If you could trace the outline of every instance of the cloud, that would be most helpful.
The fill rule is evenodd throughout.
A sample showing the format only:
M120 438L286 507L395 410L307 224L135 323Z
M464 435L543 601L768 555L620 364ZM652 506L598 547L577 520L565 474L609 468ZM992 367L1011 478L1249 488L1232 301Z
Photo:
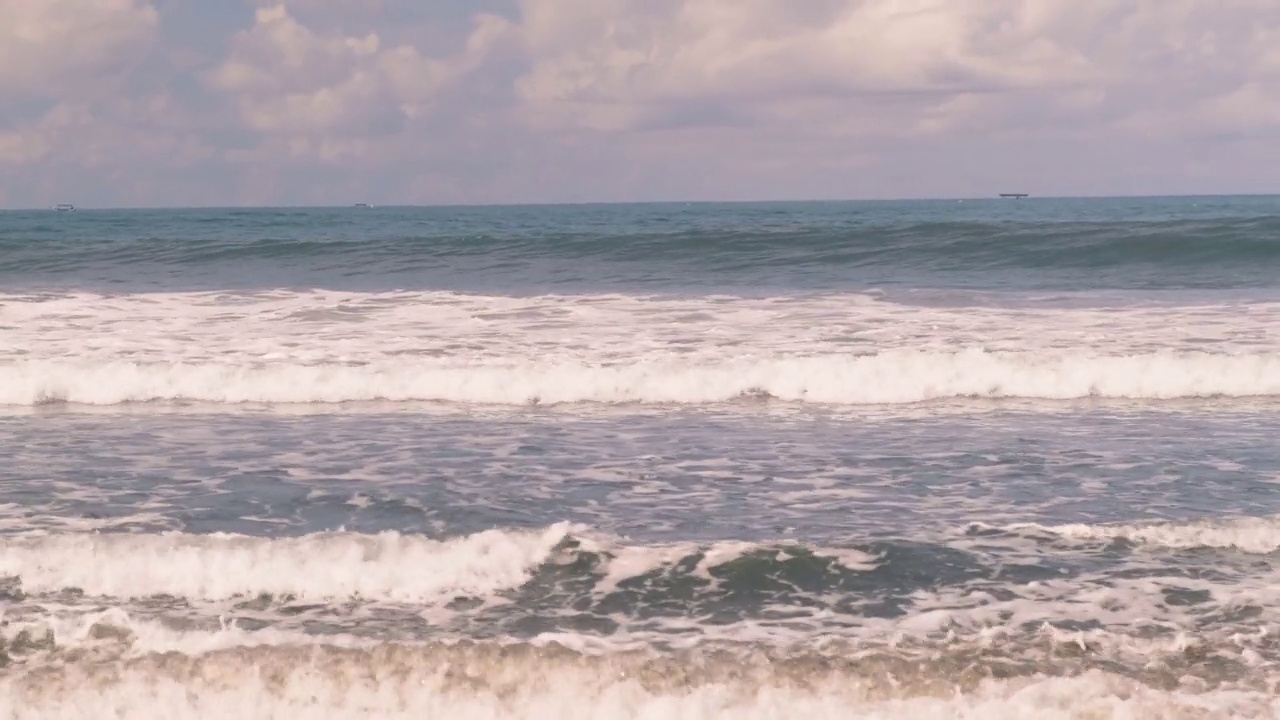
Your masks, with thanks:
M255 0L207 3L166 0L0 0L0 166L24 170L0 174L0 194L15 202L173 203L349 202L353 196L381 203L940 195L969 194L1015 185L1040 193L1158 192L1267 189L1280 182L1280 169L1264 155L1280 134L1280 15L1274 0L620 0Z
M451 57L435 58L406 43L386 47L377 32L354 35L318 32L299 22L283 4L257 9L253 26L234 36L228 56L207 76L210 87L233 98L245 127L256 132L288 138L294 154L333 158L361 151L376 137L400 133L406 124L428 113L439 95L481 63L494 40L501 35L506 22L495 16L480 16L464 52Z
M171 97L162 94L138 99L117 99L93 102L61 101L35 120L0 131L0 164L40 166L44 170L65 166L120 172L135 172L142 162L152 170L168 167L182 167L209 159L214 152L193 128L194 120L176 106Z
M142 91L131 80L155 50L160 36L159 12L151 3L134 0L0 0L0 96L9 111L0 115L0 166L27 167L21 175L22 190L80 183L80 176L105 182L105 176L145 175L159 168L190 163L209 154L192 116L181 112L169 95L154 90ZM75 175L72 181L59 179Z
M783 0L699 0L673 1L604 0L585 13L572 4L550 0L524 0L522 31L533 63L530 72L518 82L522 99L559 120L604 129L641 125L689 102L729 104L764 112L788 102L820 100L845 104L860 98L897 95L938 98L963 93L985 93L1023 87L1069 86L1087 82L1091 67L1073 48L1046 40L1040 31L1055 18L1019 9L1019 4L938 0L845 0L796 3Z
M158 12L150 3L140 0L0 0L0 98L44 97L59 98L90 91L106 79L124 72L145 56L152 46L159 26Z
M1263 109L1280 91L1280 83L1263 89L1257 79L1280 68L1279 14L1270 0L1227 0L1212 5L1194 0L970 0L815 0L803 3L777 0L599 0L588 9L562 0L522 0L520 31L531 65L516 87L533 118L550 127L621 131L699 122L698 118L749 118L760 124L792 123L810 133L902 135L992 131L1033 125L1046 127L1087 118L1111 121L1142 107L1190 110L1221 94L1217 118L1238 114L1269 118Z

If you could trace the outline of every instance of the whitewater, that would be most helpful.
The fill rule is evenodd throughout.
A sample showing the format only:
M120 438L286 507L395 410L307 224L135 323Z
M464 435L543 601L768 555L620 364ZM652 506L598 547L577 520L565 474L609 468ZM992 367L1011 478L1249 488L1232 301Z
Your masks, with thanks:
M1147 399L1272 396L1280 392L1280 339L1273 332L1280 304L1085 309L917 308L863 294L807 297L681 299L619 296L544 296L525 298L429 293L276 292L264 295L183 294L47 297L0 296L0 319L11 323L7 351L0 355L0 404L20 406L54 402L105 405L173 399L222 403L331 403L380 400L510 404L609 403L715 403L750 397L838 404L908 403L959 397L1067 399L1094 397Z
M467 208L299 208L0 212L0 715L16 718L587 718L599 720L761 718L1280 718L1280 291L1280 200L1256 197Z

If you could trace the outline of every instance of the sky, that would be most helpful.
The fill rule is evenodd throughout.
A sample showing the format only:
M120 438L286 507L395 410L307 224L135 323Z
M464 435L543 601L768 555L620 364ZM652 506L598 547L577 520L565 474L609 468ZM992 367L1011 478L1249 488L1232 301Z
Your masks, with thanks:
M82 206L161 206L415 204L946 197L981 197L1012 191L1046 195L1280 193L1280 1L1253 0L0 0L0 207L39 207L67 201Z

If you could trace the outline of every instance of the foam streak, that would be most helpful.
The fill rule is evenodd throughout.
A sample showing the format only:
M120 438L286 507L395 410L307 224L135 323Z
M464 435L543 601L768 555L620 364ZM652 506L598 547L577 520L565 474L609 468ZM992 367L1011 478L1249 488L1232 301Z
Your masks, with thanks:
M22 406L53 402L99 405L171 400L189 400L219 403L328 403L381 400L496 404L623 403L706 403L730 401L743 396L766 395L784 400L853 405L909 403L959 397L1070 399L1090 397L1146 399L1280 396L1280 354L1151 353L1122 356L1077 356L1046 352L992 353L976 350L951 353L895 350L860 356L775 357L720 361L645 360L608 366L571 362L483 361L472 363L429 360L361 364L275 364L18 361L0 366L0 404Z

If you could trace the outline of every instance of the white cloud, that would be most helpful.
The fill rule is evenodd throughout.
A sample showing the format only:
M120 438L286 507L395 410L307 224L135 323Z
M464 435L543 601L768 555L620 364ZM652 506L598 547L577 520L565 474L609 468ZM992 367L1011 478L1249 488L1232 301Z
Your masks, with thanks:
M289 138L286 144L293 155L313 155L332 159L364 148L369 138L397 132L402 125L426 113L439 94L482 62L493 40L501 35L505 21L493 16L481 16L463 54L438 60L407 44L385 47L376 31L360 35L318 32L302 24L283 4L257 9L253 26L235 35L228 57L209 76L210 86L235 98L243 123L253 131Z
M91 168L111 168L118 171L126 171L144 162L153 167L182 167L210 158L213 152L195 129L195 121L183 111L167 95L160 94L136 100L121 98L97 102L64 101L57 104L37 119L8 129L0 129L0 164L28 165L49 167L68 164Z
M168 99L161 95L133 97L125 78L153 50L159 29L158 13L151 3L138 0L0 0L0 99L14 103L15 112L0 117L0 166L21 166L29 170L21 174L24 190L59 176L64 167L70 175L82 171L137 172L143 164L162 165L182 162L202 146L192 130L174 132L165 122L190 122L174 118Z
M1193 108L1222 93L1220 119L1234 113L1255 123L1270 117L1263 109L1280 94L1280 84L1259 85L1259 77L1280 71L1280 15L1273 0L1088 0L810 0L601 0L590 5L562 0L522 0L520 32L532 65L516 86L532 117L554 127L618 130L739 118L762 124L793 123L807 132L896 135L978 131L1030 124L1047 125L1126 113L1135 105Z
M158 13L146 0L0 0L0 98L18 96L61 97L91 89L105 78L127 69L149 51L158 28Z
M583 14L575 4L551 0L525 0L523 31L534 65L518 85L521 96L537 109L560 113L560 119L603 128L642 124L674 104L708 101L758 109L788 101L891 94L936 95L988 91L1026 86L1063 85L1086 81L1090 67L1073 49L1046 41L1039 31L1054 20L1039 13L1023 12L1014 3L952 2L948 0L845 0L799 3L783 0L696 0L652 2L645 0L605 0Z
M1276 0L706 0L244 0L237 2L150 0L0 0L0 166L25 170L0 174L0 192L12 202L161 202L347 202L353 197L388 202L872 196L962 194L1027 183L1035 193L1267 189L1280 179L1265 154L1280 131L1280 12Z
M1225 94L1211 98L1201 106L1199 115L1207 125L1246 132L1263 128L1273 128L1280 127L1280 95L1274 87L1264 87L1260 82L1249 82Z

